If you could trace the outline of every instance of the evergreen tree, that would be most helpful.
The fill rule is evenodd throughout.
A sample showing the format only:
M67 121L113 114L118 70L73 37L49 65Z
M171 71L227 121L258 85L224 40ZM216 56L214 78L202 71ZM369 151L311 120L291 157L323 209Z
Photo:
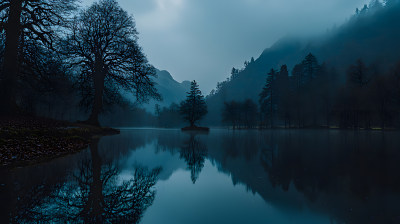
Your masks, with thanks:
M237 69L233 67L231 71L231 76L230 80L231 80L235 79L238 75L240 71Z
M277 96L278 97L277 101L278 103L282 100L281 99L285 93L289 88L289 73L287 67L287 65L282 65L281 68L279 72L279 74L277 74L276 82Z
M187 98L185 101L181 102L180 108L180 112L183 116L185 120L189 122L191 127L194 127L196 122L202 119L202 117L206 115L208 111L207 110L207 106L205 102L204 96L202 94L196 81L195 80L191 82L191 88L189 92L187 94Z
M241 108L243 115L243 123L246 128L250 129L255 127L257 122L258 108L256 103L254 103L251 99L247 99L247 100L243 102Z
M301 64L296 64L298 65L295 65L292 71L292 75L290 77L290 86L292 92L297 91L300 87L300 77L301 77L303 72L303 68Z
M399 0L384 0L385 6L388 7L394 6L394 5L399 3Z
M276 72L274 69L270 69L272 70L268 73L266 83L262 91L259 96L259 100L260 108L262 116L263 116L262 121L266 121L265 120L268 114L270 117L270 123L272 127L273 125L273 120L272 115L273 117L274 104L273 106L274 98L274 80L276 76Z
M316 77L319 71L320 67L316 58L313 54L309 53L303 61L302 63L303 67L303 76L301 82L303 84L307 84L308 82Z
M361 8L360 15L364 15L367 14L367 13L369 9L367 4L366 3L362 9Z
M364 63L360 58L356 63L350 66L347 71L347 80L349 84L359 87L362 87L368 84L369 80L368 69Z
M230 101L232 102L226 102L224 103L224 107L222 113L223 122L231 125L234 130L240 126L240 103L239 103L235 101Z
M282 65L278 76L276 82L277 80L277 108L278 112L281 117L285 122L285 127L286 127L288 123L290 127L290 108L292 107L291 102L292 97L293 99L292 92L290 86L290 81L289 72L287 66L288 65Z
M369 4L369 10L373 12L376 11L377 11L383 8L383 4L378 0L371 0Z

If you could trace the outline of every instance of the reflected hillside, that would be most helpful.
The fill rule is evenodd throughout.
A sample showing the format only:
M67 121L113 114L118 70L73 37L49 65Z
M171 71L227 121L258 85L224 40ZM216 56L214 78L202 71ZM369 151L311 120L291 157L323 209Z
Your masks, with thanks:
M396 146L400 144L399 132L365 132L321 130L310 131L298 130L248 131L213 130L208 134L189 134L176 130L151 129L145 130L123 130L120 135L107 137L92 142L89 149L81 153L47 164L38 165L28 169L17 169L10 173L2 174L1 196L3 200L1 217L5 222L26 223L41 220L64 223L68 220L90 223L119 222L139 223L143 215L157 197L155 191L158 185L165 187L171 184L176 188L187 181L186 189L197 190L207 182L216 180L209 177L211 171L221 173L239 190L242 186L254 195L260 195L263 201L279 211L300 212L308 211L330 217L332 223L398 223L400 207L397 202L400 198L400 163L400 154ZM169 183L171 179L182 181L178 183ZM202 171L208 174L202 176Z
M254 131L232 132L216 130L208 136L197 136L195 141L192 135L188 144L184 137L180 140L187 145L202 145L208 149L206 154L208 159L215 163L220 171L230 175L234 184L244 184L251 192L260 194L266 201L271 202L276 206L286 209L301 210L307 208L330 215L335 222L356 223L396 223L399 218L397 214L400 208L395 202L399 198L400 188L400 175L397 171L400 167L397 162L400 158L396 145L400 143L398 133L390 132L365 132L313 131L290 131L260 132ZM175 153L179 144L173 136L164 133L157 136L160 147L167 149L171 146L171 152ZM185 148L180 152L185 154Z

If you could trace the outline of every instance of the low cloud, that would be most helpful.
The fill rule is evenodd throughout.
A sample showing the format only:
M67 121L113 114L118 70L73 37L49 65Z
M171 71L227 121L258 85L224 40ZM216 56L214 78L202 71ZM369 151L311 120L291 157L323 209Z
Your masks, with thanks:
M361 7L369 1L367 0L232 0L119 0L121 6L129 12L134 15L140 35L140 42L149 58L150 62L158 68L168 70L179 81L196 79L206 95L215 86L216 82L224 80L229 74L230 70L233 66L240 67L245 60L249 60L251 56L258 57L264 49L268 47L281 37L288 35L311 35L324 32L333 26L342 24L352 15L357 7ZM86 5L93 0L83 0Z

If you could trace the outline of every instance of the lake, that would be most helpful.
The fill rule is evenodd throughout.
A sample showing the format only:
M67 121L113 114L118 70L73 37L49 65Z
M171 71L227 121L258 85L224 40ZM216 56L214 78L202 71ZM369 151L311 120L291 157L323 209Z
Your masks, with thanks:
M400 132L364 131L310 130L235 131L214 129L207 133L184 133L179 130L165 129L122 129L120 135L108 136L93 140L88 149L76 154L34 166L0 171L1 222L30 223L39 221L61 223L141 223L145 224L206 223L260 223L298 223L302 224L325 223L400 223Z

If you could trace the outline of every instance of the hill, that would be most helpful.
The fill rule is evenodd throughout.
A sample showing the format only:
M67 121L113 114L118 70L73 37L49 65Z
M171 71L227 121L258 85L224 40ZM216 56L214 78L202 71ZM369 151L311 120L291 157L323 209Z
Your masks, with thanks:
M209 106L209 114L205 122L214 124L221 122L221 111L224 103L232 100L241 101L248 99L258 102L260 92L265 84L267 73L272 69L279 69L280 66L286 64L291 72L294 65L301 62L310 52L315 55L320 63L324 62L330 67L335 67L340 80L344 80L346 69L352 64L359 59L381 71L386 71L391 69L400 59L399 50L400 52L400 28L400 3L396 2L389 6L384 7L381 5L375 6L371 4L369 8L365 8L355 15L345 24L340 27L333 30L323 36L306 40L298 38L284 38L262 52L260 57L247 63L244 69L243 69L223 83L218 85L217 89L207 97L207 102Z

